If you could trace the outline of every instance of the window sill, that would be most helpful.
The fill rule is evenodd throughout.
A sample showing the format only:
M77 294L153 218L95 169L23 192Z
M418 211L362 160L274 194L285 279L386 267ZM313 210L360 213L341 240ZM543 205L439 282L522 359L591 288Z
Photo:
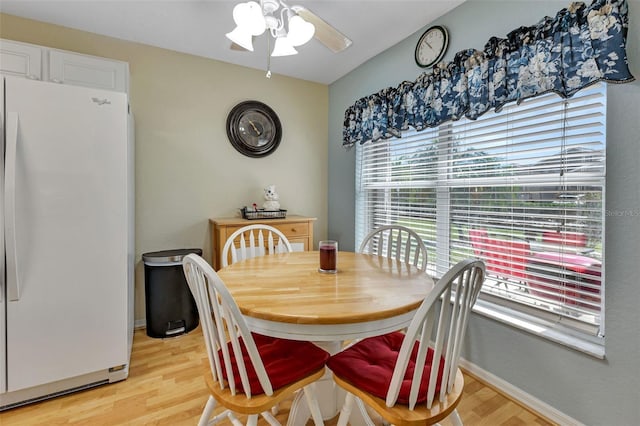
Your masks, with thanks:
M520 312L483 300L479 299L473 307L473 312L511 326L515 328L546 339L599 359L605 359L605 342L604 337L589 336L564 327L559 324L544 320L540 318Z

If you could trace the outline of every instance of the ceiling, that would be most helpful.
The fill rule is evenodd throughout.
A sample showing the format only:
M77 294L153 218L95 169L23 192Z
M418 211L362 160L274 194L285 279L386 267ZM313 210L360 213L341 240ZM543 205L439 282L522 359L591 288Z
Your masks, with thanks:
M231 43L224 35L235 27L232 16L233 7L243 0L177 0L167 1L145 0L1 0L0 12L117 38L209 58L253 68L267 70L267 33L255 39L253 52L231 50ZM271 73L284 75L325 84L330 84L379 53L403 40L466 0L291 0L287 4L304 6L350 38L354 43L343 52L333 53L315 39L298 49L299 55L271 58Z

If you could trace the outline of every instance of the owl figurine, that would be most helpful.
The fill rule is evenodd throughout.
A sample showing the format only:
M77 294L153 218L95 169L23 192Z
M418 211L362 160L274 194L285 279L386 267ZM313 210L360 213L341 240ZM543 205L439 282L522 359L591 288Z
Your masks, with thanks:
M265 201L262 208L266 211L279 211L280 209L279 197L276 191L275 185L268 185L264 190L264 195Z

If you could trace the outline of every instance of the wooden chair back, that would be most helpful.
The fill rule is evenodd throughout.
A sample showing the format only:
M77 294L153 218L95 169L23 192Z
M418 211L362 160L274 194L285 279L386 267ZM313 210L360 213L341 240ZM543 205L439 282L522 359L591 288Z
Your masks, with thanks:
M475 256L482 259L485 255L486 247L486 240L488 237L488 232L484 229L469 229L469 236L474 253Z
M458 369L459 358L466 331L471 309L476 301L485 277L485 266L483 262L475 259L468 259L460 262L453 267L443 276L418 309L406 332L394 370L386 400L387 407L395 406L414 347L414 343L418 345L415 367L410 392L409 409L414 410L418 396L428 349L433 349L432 363L441 362L440 368L431 368L427 391L426 406L430 410L434 399L444 402L448 393L452 390ZM440 392L436 396L436 388L439 370L443 370L440 386Z
M530 255L530 243L527 241L507 240L503 240L492 238L486 238L486 244L485 259L487 271L491 274L503 277L510 277L525 280L527 276L526 269Z
M278 229L268 225L259 224L248 225L237 230L230 235L224 245L222 251L222 267L229 266L229 257L231 257L231 264L243 260L268 254L291 252L292 247L286 236Z
M510 240L506 240L490 237L487 231L483 229L469 229L469 236L473 250L475 255L486 263L486 273L504 278L513 278L524 280L528 277L526 270L530 255L530 244L528 241Z
M194 254L188 254L183 260L183 266L187 282L196 302L199 313L211 312L211 315L200 315L202 329L213 380L224 390L227 386L234 396L238 391L238 386L232 374L223 377L223 371L233 371L232 362L237 363L237 367L240 374L243 392L250 398L251 393L245 360L243 359L240 341L245 345L252 369L256 371L260 384L266 395L271 395L273 390L253 338L235 301L222 281L217 274L204 259ZM229 350L228 340L231 344L233 351Z
M485 264L478 259L467 259L456 264L441 278L416 311L406 332L393 332L364 339L332 356L326 364L333 372L334 382L348 392L336 425L347 426L355 402L367 424L373 424L365 404L381 416L386 423L407 426L419 426L436 423L450 416L453 424L462 425L456 409L463 395L464 379L458 365L472 306L476 301L485 277Z
M587 247L587 235L583 233L577 232L566 232L548 231L544 231L542 237L542 242L552 244L562 245L578 247Z
M399 225L385 225L373 230L365 237L360 246L359 252L364 253L369 253L377 255L397 259L412 264L421 270L426 272L428 260L428 254L426 246L419 235L414 231L407 227Z
M247 424L255 425L259 414L271 425L280 424L270 411L286 398L292 398L298 391L302 390L316 426L323 424L322 416L313 384L324 375L325 364L329 354L312 343L281 339L251 333L234 299L225 285L210 265L196 254L188 254L183 260L183 267L187 282L196 302L209 361L209 373L204 378L211 393L198 423L211 425L221 421L231 421L233 425L241 424L235 416L236 413L248 415ZM214 416L215 408L219 403L227 409Z

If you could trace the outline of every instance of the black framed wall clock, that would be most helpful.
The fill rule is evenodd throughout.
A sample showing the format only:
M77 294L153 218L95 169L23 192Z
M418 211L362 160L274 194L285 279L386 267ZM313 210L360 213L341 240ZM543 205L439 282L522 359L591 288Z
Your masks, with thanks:
M236 150L244 155L251 157L261 157L266 156L274 152L279 145L282 137L282 127L278 116L274 110L264 103L253 100L242 102L234 106L227 116L226 129L228 138Z
M426 30L419 39L415 49L414 57L417 65L423 68L428 68L433 66L443 58L446 52L449 42L449 34L446 28L439 25L435 25Z

